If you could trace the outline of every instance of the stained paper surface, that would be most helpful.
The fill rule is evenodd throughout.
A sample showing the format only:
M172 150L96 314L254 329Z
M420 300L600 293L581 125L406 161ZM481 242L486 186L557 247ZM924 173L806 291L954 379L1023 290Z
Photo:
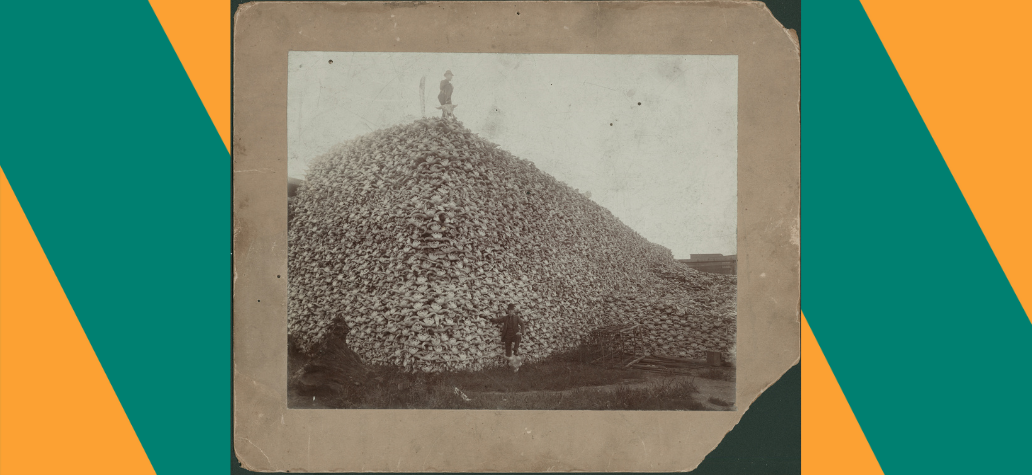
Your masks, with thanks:
M238 457L249 469L264 471L677 471L693 469L736 423L752 401L799 359L799 58L797 42L759 2L674 3L658 2L551 3L335 4L261 3L241 7L236 18L234 99L234 337L235 445ZM720 237L707 247L738 256L737 410L731 412L475 411L286 409L286 278L286 221L286 178L303 176L306 158L334 145L317 136L306 139L296 121L354 124L376 130L405 115L420 117L418 90L413 86L412 97L374 97L356 92L355 104L320 105L319 97L295 102L317 108L307 116L287 97L318 92L293 90L287 81L292 67L323 54L363 61L385 52L412 71L417 84L428 64L419 53L436 53L452 62L498 61L499 55L474 56L469 53L509 53L523 55L528 82L551 73L547 55L570 55L569 67L599 67L598 81L555 94L555 100L606 102L641 97L643 103L675 92L656 88L632 72L667 59L684 76L700 82L716 73L714 88L696 102L698 108L719 106L705 99L734 94L735 109L705 113L715 124L663 121L652 126L669 138L654 141L656 156L670 156L663 147L704 148L695 170L710 171L711 179L694 181L715 190L693 192L712 201L698 208L736 216L736 228L706 234ZM561 151L565 157L585 148L584 157L540 165L562 181L579 183L634 229L685 256L673 247L680 230L642 213L641 195L674 187L643 184L630 177L614 176L602 181L577 171L592 161L650 139L615 133L608 143L591 143ZM468 126L522 158L548 156L539 144L553 132L510 112L512 103L484 104L490 88L505 82L492 76L487 62L463 86L456 66L456 98L462 86L474 103L460 104L455 113ZM709 126L725 127L724 141L692 142L693 133ZM694 171L685 160L650 163L647 167L665 167L673 177ZM565 126L583 126L582 110L571 110ZM719 194L719 184L737 181L734 194ZM334 117L340 110L360 111L361 118ZM665 204L689 201L679 189ZM427 96L427 115L434 114L435 91ZM675 215L677 206L659 207L653 213ZM588 55L615 55L609 65ZM354 75L374 84L384 78L362 78L361 67ZM720 163L735 163L731 169L710 170ZM428 88L436 89L436 76L428 77ZM619 183L635 183L632 189L620 190ZM738 86L720 89L733 79Z

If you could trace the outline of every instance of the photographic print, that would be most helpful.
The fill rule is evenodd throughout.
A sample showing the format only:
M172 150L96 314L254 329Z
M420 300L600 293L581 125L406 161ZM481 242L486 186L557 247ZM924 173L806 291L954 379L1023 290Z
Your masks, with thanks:
M341 52L291 51L288 58L287 101L287 392L289 408L392 409L732 410L736 409L738 138L738 57L734 55L654 55Z
M306 472L667 472L692 470L723 440L760 396L799 360L799 44L760 2L462 2L416 3L255 2L239 6L234 34L233 217L234 451L248 470Z

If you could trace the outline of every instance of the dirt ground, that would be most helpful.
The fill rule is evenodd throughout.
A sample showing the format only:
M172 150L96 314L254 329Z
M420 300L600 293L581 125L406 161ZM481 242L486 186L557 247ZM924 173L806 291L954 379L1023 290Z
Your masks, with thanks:
M367 383L349 390L346 396L333 391L308 394L295 387L289 388L288 397L291 408L412 408L519 410L735 410L735 369L730 367L707 367L703 361L681 374L661 374L618 367L601 367L578 362L556 361L525 366L517 374L506 368L459 374L434 375L384 372Z
M676 375L663 375L647 374L641 379L628 379L612 384L600 386L588 386L556 391L541 390L513 392L501 392L497 391L481 392L474 391L464 392L471 399L482 399L483 405L514 406L522 406L521 400L561 399L583 392L606 393L611 394L619 390L639 390L653 388L674 383L689 383L699 391L693 397L704 405L703 410L734 410L735 392L735 382L719 380L707 379L694 374ZM710 402L711 398L731 403L730 407Z

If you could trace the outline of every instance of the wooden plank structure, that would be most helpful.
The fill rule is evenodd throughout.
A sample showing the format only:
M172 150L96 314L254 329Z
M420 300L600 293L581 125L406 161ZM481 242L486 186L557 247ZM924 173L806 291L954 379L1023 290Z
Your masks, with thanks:
M648 339L647 328L639 324L626 323L607 326L592 331L585 342L587 351L583 361L616 368L634 369L663 374L685 374L694 369L721 365L720 352L707 351L708 360L695 360L663 355L653 355L648 352L645 344Z
M707 363L711 366L722 366L722 359L720 351L706 351L707 357Z
M647 355L634 358L624 367L631 369L637 369L656 373L667 374L672 374L689 373L691 369L704 367L705 363L701 361L693 360L660 355Z
M586 342L590 355L596 357L590 363L613 364L618 364L623 361L629 356L645 354L645 327L639 324L628 324L611 325L597 329L589 334Z

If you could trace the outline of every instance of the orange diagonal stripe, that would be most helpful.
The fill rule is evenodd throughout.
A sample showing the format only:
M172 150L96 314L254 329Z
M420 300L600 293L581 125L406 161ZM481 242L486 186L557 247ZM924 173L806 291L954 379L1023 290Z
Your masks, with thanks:
M215 0L150 0L151 5L224 143L228 151L230 146L231 95L230 61L231 57L230 2Z
M129 474L154 474L153 469L135 433L6 178L0 169L0 473L7 475L50 473Z
M801 425L802 435L802 473L808 475L839 474L879 474L883 473L823 353L804 315L802 321L801 359L802 363Z
M863 0L863 5L906 87L1027 314L1032 303L1032 248L1028 244L1032 223L1032 190L1032 151L1027 142L1032 121L1029 116L1032 105L1032 60L1032 40L1028 32L1028 18L1032 17L1032 2L1011 0L993 3L991 8L959 8L928 0L907 1ZM957 257L962 258L964 250L958 249Z

